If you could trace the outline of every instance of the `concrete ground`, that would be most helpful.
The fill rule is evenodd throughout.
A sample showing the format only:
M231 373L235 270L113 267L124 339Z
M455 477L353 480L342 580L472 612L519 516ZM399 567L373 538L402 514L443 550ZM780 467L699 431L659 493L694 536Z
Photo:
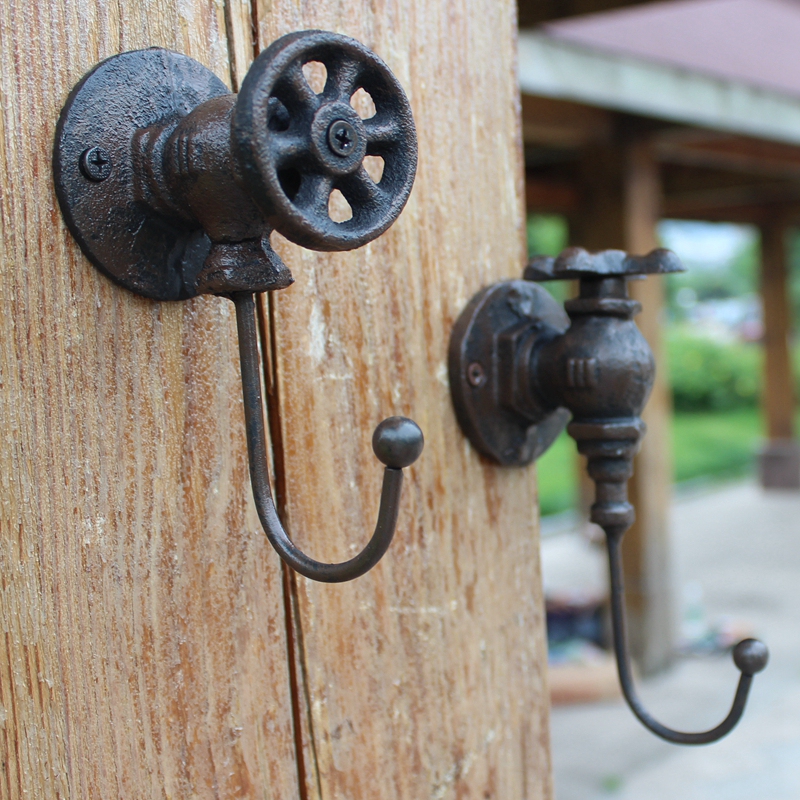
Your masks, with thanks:
M701 586L708 620L731 618L768 644L772 656L767 670L756 677L744 717L732 734L714 745L684 748L663 742L640 726L621 700L552 709L552 740L557 800L800 800L800 493L764 492L751 482L733 484L677 500L672 513L676 587ZM739 675L728 654L683 658L667 673L640 683L641 693L650 710L664 723L690 731L715 726L727 712ZM547 583L548 560L545 555L545 579ZM544 549L554 546L546 539Z

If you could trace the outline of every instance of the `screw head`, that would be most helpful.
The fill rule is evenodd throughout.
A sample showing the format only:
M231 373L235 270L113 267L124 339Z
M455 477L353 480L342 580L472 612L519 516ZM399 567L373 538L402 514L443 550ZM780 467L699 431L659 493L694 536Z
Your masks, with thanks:
M102 147L97 146L85 150L81 155L79 164L82 173L90 180L97 182L101 182L105 180L110 176L112 169L112 164L110 154Z
M479 362L471 362L467 369L467 379L470 384L475 387L480 387L486 382L487 378L484 368Z
M373 450L377 458L388 467L395 469L401 469L410 465L416 460L422 452L424 445L423 433L417 424L408 418L397 416L384 419L376 428L372 440Z
M343 157L350 155L356 147L358 140L358 133L351 123L341 119L332 122L328 129L327 134L328 145L332 152Z

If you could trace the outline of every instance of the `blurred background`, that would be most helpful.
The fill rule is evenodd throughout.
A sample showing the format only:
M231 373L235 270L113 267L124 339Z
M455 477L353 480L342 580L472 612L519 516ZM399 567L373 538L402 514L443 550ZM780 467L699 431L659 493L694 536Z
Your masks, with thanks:
M645 700L665 723L689 730L714 726L727 712L738 674L730 661L729 648L745 635L765 638L773 656L768 670L757 678L742 724L719 745L684 749L661 742L638 724L619 698L613 660L608 653L606 562L598 531L585 522L593 493L571 439L565 433L538 462L550 665L556 800L695 798L728 800L800 798L800 449L797 442L800 341L793 332L800 313L800 4L797 0L669 0L654 3L613 0L519 0L519 59L530 255L554 255L567 245L645 252L660 245L676 251L689 271L635 283L631 290L646 308L637 320L656 354L660 376L644 417L649 429L629 488L639 519L625 539L625 566L632 645ZM561 300L576 288L547 284Z

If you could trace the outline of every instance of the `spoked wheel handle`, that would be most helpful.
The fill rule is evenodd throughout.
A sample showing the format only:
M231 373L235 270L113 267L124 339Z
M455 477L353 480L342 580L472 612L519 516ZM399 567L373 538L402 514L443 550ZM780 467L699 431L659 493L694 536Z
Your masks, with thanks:
M233 121L233 144L247 187L274 229L296 243L315 250L349 250L367 243L383 233L399 215L408 198L414 179L417 160L416 134L410 104L401 86L384 62L362 44L348 37L323 31L305 31L281 37L257 58L242 84ZM329 201L333 190L339 190L351 207L351 219L335 223L329 215ZM313 62L323 63L328 77L321 93L315 93L304 76L303 65ZM350 101L360 88L371 96L377 113L362 120ZM376 183L363 166L366 155L383 158L383 173Z

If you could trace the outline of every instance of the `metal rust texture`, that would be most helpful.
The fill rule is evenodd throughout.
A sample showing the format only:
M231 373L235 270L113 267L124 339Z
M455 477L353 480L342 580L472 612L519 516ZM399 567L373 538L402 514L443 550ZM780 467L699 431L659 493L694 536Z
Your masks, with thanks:
M60 116L54 153L56 188L65 219L87 256L107 275L138 294L161 300L185 299L201 294L227 294L280 289L292 284L292 275L269 244L273 229L306 248L326 251L349 250L371 242L394 222L408 199L416 171L417 149L413 117L404 91L387 66L363 44L340 34L313 30L284 35L263 51L243 80L239 95L232 94L212 72L188 57L160 48L128 52L99 63L73 90ZM328 79L319 95L309 86L302 68L313 61L324 64ZM338 190L350 206L351 218L334 222L329 212L330 195ZM375 115L363 120L349 100L361 88L373 99ZM366 156L383 159L383 173L375 181L364 166Z
M635 511L628 499L627 484L645 427L640 417L655 380L655 364L649 346L633 321L642 305L628 296L627 280L638 276L683 271L680 261L669 251L659 249L639 258L614 249L592 254L580 248L569 248L556 258L536 257L524 271L526 281L579 280L579 296L564 303L570 325L560 324L538 286L523 292L517 281L495 284L477 295L454 326L451 342L451 388L456 411L465 433L482 453L502 464L525 464L541 453L532 447L508 448L508 417L515 414L518 428L527 426L529 441L541 440L540 426L553 423L559 410L572 416L566 430L574 438L597 490L589 517L606 532L610 568L612 624L619 677L625 698L638 719L656 735L677 744L706 744L717 740L732 730L743 714L753 675L767 666L768 649L758 640L747 639L737 645L732 656L741 676L730 712L720 725L705 732L687 733L670 729L653 718L641 703L634 688L627 642L620 546L624 534L635 520ZM492 369L475 371L468 362L482 348ZM495 309L485 301L491 296L503 298Z
M518 353L531 353L543 340L565 332L570 322L563 309L548 292L527 281L508 281L494 284L477 293L459 317L451 334L448 363L450 388L458 421L476 448L487 457L504 465L523 465L535 460L550 446L569 420L569 414L563 407L543 408L536 398L531 398L529 385L521 371L508 368L508 363L516 361Z

